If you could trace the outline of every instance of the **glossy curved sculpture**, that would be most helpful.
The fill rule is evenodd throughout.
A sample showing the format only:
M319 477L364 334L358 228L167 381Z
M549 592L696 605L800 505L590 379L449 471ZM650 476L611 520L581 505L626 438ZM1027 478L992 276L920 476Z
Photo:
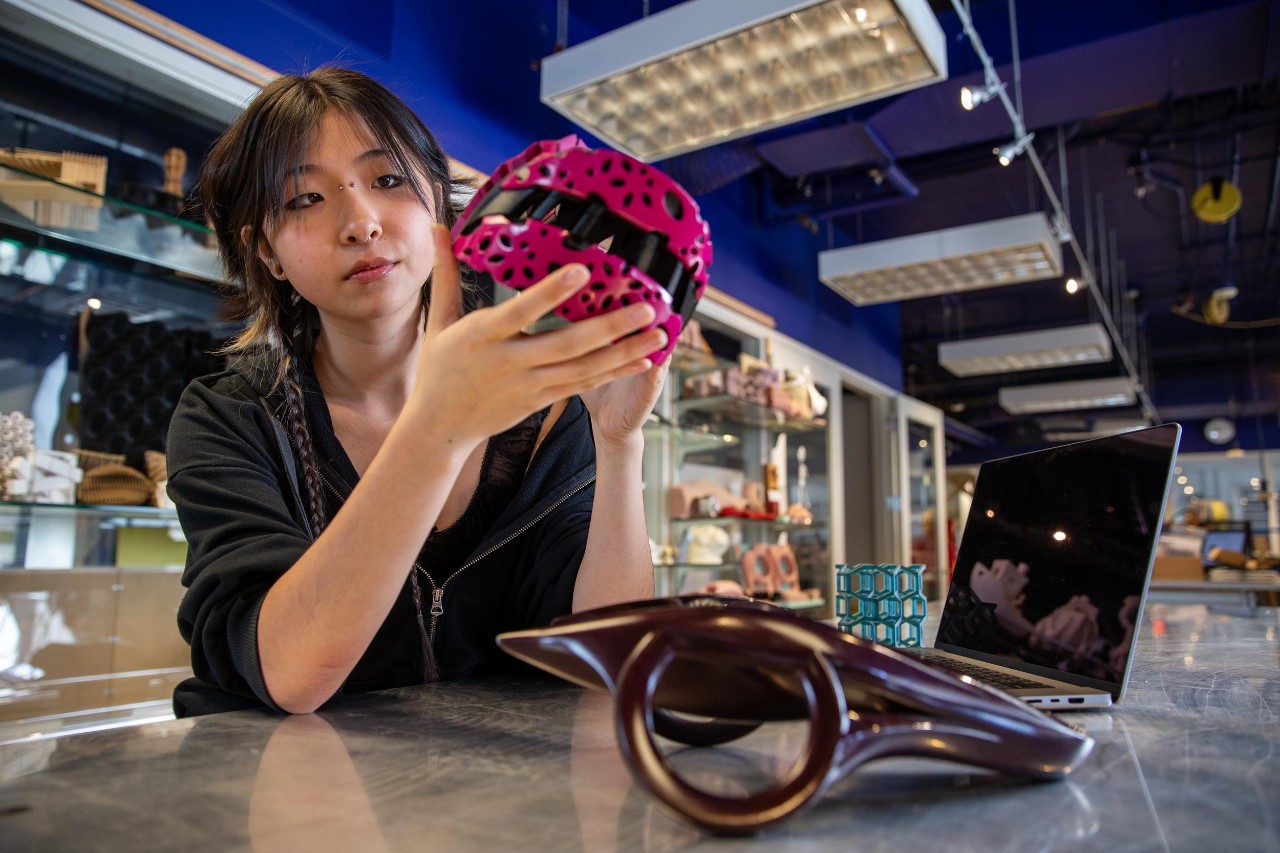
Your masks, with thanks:
M614 694L619 748L635 776L672 815L718 833L747 834L767 828L814 804L835 782L868 760L892 756L915 756L949 760L1012 775L1043 779L1067 776L1090 752L1093 742L1086 734L1002 693L767 603L719 596L686 596L623 604L563 617L546 628L500 634L497 642L508 653L574 683ZM765 721L807 720L810 739L795 764L773 788L743 797L722 797L695 788L678 777L655 744L654 734L699 747L723 743L748 734Z

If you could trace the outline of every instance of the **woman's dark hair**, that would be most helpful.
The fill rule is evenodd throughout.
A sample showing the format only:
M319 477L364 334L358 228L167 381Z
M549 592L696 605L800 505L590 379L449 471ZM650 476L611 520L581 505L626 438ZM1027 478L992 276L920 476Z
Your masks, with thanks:
M470 185L454 175L449 160L432 133L404 102L377 81L357 71L326 66L304 76L284 75L269 83L213 145L200 171L199 194L217 237L221 260L232 289L227 310L230 319L244 323L244 329L224 351L265 382L268 392L282 391L284 402L280 415L301 462L304 497L313 534L318 536L328 522L314 450L303 407L301 369L311 356L320 325L316 309L300 297L288 282L275 279L257 254L267 232L282 217L286 181L294 180L320 122L327 112L336 110L361 121L409 182L417 198L446 226L452 226L460 211L457 190ZM424 281L422 301L425 313L429 285Z

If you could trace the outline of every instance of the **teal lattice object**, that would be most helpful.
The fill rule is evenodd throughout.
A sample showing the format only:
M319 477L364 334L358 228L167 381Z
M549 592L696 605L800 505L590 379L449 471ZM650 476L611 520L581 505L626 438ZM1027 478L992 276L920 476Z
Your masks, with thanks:
M866 564L838 564L836 579L836 613L840 630L859 637L892 646L921 646L926 607L926 600L922 590L924 565Z

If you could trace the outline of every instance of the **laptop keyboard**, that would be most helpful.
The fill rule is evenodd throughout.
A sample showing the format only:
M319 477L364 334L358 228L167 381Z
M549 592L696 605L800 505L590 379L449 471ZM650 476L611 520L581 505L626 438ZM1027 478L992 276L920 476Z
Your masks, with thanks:
M930 654L926 651L906 648L900 648L896 651L904 652L932 664L966 675L993 686L1009 689L1032 688L1045 688L1043 683L1024 678L960 659Z

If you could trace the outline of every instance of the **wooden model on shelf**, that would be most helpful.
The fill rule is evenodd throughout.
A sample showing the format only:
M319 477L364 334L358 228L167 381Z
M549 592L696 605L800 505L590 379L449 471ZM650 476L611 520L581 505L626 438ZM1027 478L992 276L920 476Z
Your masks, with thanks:
M21 148L0 149L0 201L42 227L97 231L106 185L107 157L71 152L50 152ZM44 181L30 175L37 175L49 180Z

